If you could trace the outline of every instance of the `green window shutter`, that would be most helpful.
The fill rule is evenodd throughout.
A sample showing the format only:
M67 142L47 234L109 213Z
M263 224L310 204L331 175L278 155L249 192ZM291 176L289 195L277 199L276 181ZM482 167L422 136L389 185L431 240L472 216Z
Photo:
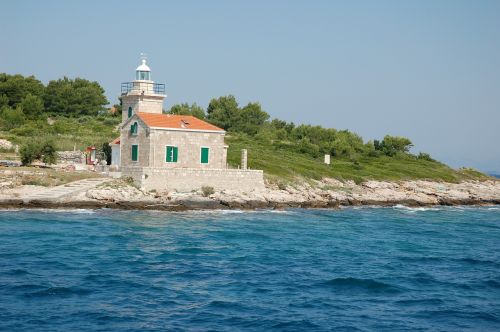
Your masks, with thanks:
M177 162L178 160L178 147L173 147L173 153L174 151L173 156L173 162Z
M166 149L166 162L172 162L172 148L171 146L167 146Z
M129 107L128 110L128 117L130 118L132 115L132 107Z
M209 159L209 148L203 147L201 149L201 163L203 164L207 164Z
M167 146L166 149L166 162L177 162L178 158L178 148L173 146Z
M138 130L138 124L139 123L135 122L131 125L131 134L137 134Z
M138 159L138 145L132 145L132 161L137 161Z

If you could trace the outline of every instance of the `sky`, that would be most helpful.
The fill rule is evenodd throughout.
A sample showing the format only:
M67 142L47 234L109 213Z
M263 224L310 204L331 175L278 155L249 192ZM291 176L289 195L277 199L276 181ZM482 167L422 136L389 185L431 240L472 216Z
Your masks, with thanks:
M206 108L211 98L233 94L241 105L257 101L274 118L301 123L350 130L360 134L365 140L380 139L386 134L410 137L414 145L413 152L425 152L454 167L474 167L481 170L500 172L500 1L475 0L369 1L352 0L340 1L253 0L108 1L0 1L0 73L34 75L45 83L66 76L99 81L111 103L117 103L121 82L133 81L142 51L147 54L153 80L166 84L167 94L165 108L180 102L196 103Z

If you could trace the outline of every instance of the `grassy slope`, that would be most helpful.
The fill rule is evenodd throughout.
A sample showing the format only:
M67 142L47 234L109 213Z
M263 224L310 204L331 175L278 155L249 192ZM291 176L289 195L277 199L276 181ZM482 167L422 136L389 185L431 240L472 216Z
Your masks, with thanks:
M56 144L57 150L72 150L76 146L77 149L83 150L90 145L102 146L102 143L109 142L120 135L116 128L120 122L122 117L101 116L96 117L87 117L75 118L57 117L53 118L54 123L50 125L44 120L28 122L24 125L9 132L0 132L0 137L5 138L17 144L22 144L34 138L42 140L45 139L52 139Z
M248 167L254 169L263 169L269 181L280 182L291 182L301 178L318 180L324 177L335 178L341 180L353 180L358 183L368 179L379 180L399 180L422 179L450 182L459 182L463 180L472 179L484 180L490 178L483 174L469 169L456 171L441 163L433 161L421 160L413 158L365 157L360 158L357 165L347 159L340 159L332 158L332 164L329 166L323 163L321 159L316 159L304 154L276 148L271 145L235 136L228 136L225 141L229 145L228 156L228 162L233 167L237 167L240 163L241 149L248 148Z

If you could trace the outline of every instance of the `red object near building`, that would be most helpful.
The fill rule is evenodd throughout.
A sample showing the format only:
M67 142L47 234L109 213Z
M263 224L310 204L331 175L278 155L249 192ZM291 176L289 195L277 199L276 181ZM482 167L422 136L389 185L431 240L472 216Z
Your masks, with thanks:
M96 149L94 146L90 146L86 148L86 164L89 165L95 165L97 161L96 154Z

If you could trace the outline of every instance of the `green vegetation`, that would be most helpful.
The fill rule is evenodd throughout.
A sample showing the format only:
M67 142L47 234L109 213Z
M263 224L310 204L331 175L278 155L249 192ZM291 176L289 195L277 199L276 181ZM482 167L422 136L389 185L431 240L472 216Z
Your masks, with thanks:
M285 182L292 182L298 179L318 179L328 177L359 182L370 179L383 180L424 179L456 182L467 179L488 179L486 175L471 169L454 170L432 158L429 154L421 152L417 155L411 154L412 142L408 138L387 135L381 140L365 141L358 135L349 131L293 123L271 118L258 103L250 103L241 107L233 95L211 99L206 111L196 104L185 103L174 105L167 112L171 114L194 115L228 131L226 141L229 145L228 162L232 167L238 167L240 160L240 150L246 147L249 151L249 168L264 169L267 178L281 185ZM115 104L109 112L104 108L108 103L104 95L104 91L98 83L78 78L73 80L67 78L51 81L45 86L33 76L0 74L0 136L22 146L20 153L24 163L28 164L34 159L50 156L55 150L83 149L90 144L98 147L109 160L110 153L109 142L119 135L118 126L121 120L121 105ZM325 165L322 158L326 153L332 156L332 165ZM46 157L48 163L55 160Z
M89 116L71 117L59 116L42 119L26 121L22 125L12 128L0 126L0 136L13 142L22 145L30 141L35 137L39 140L52 140L55 144L57 150L63 150L84 149L88 146L92 145L99 147L120 135L117 128L121 120L121 118L107 114L101 114L94 117ZM0 113L0 120L2 115Z
M202 186L201 189L203 197L207 197L215 193L214 188L210 186Z
M340 157L332 158L332 165L327 165L323 163L322 157L315 158L306 153L302 153L292 146L284 149L282 145L263 140L256 140L247 136L238 134L233 134L227 137L226 141L229 146L228 155L228 162L233 167L237 167L240 163L241 149L248 148L248 167L252 169L263 169L267 179L277 184L294 182L299 179L312 179L319 180L324 177L335 178L341 180L353 180L358 183L368 180L407 180L424 179L451 182L458 182L471 179L482 180L489 178L480 172L468 169L461 169L456 171L439 162L422 159L409 154L399 154L393 157L384 155L376 156L360 155L356 157Z
M171 114L184 115L190 115L198 118L204 120L205 118L205 113L204 109L199 106L195 103L194 102L191 106L187 103L182 103L184 104L179 104L173 105L167 113Z
M33 76L25 77L17 75L0 74L0 136L22 146L32 142L35 136L37 142L53 141L55 150L64 150L83 149L91 144L100 147L118 136L117 126L120 122L119 105L117 105L118 112L111 114L106 111L105 106L108 102L104 95L104 91L98 83L78 78L73 80L66 78L50 81L46 87Z
M33 161L37 160L41 160L47 164L55 164L57 161L57 155L55 146L54 142L50 141L41 142L35 141L30 141L21 146L19 153L20 153L20 158L23 165L30 165Z

